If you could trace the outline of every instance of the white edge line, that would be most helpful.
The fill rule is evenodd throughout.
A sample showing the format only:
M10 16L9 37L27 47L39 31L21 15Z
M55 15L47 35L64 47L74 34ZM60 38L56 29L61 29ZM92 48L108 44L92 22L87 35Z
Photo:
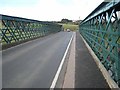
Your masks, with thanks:
M50 87L50 89L51 89L55 88L59 75L62 68L63 64L65 60L65 58L67 54L69 48L71 44L73 38L73 34L72 36L66 50L63 57L58 69L54 78Z
M81 33L80 35L82 38L85 44L93 58L99 68L107 82L110 88L119 88L117 84L115 82L111 77L108 72L102 64L99 59L95 54L91 48L82 36Z

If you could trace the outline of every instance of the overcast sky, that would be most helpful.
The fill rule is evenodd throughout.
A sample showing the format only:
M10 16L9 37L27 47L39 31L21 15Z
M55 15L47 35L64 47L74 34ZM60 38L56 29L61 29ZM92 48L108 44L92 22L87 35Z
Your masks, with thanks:
M26 18L39 20L42 21L59 21L64 18L70 19L73 20L83 19L92 11L102 2L104 1L102 0L0 0L0 14L2 14L14 16L22 17Z

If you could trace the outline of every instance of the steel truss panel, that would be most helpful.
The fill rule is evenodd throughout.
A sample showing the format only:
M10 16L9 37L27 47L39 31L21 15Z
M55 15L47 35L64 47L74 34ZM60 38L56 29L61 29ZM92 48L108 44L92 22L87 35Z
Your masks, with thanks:
M1 29L0 35L2 38L1 40L2 46L9 44L11 44L17 42L23 41L29 39L36 38L42 36L49 35L47 34L58 32L62 30L62 26L52 22L46 22L35 20L23 18L10 16L4 15L0 15L0 17L3 17L1 18L0 19L0 31Z
M112 2L112 1L110 2L104 2L99 6L87 17L81 22L79 26L79 30L82 35L84 38L88 43L98 57L101 62L105 67L115 82L120 86L120 15L120 1L116 2ZM106 7L106 9L102 8L105 7Z

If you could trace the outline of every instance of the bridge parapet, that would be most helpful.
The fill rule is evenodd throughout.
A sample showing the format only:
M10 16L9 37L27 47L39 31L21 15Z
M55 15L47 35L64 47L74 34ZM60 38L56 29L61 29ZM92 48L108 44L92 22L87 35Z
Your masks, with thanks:
M118 0L109 0L109 2L107 2L107 0L104 1L106 2L103 2L92 12L81 22L79 26L79 30L81 34L84 38L95 53L101 62L107 70L115 82L120 86L120 1Z
M52 22L48 22L29 19L17 17L10 16L4 15L0 15L0 31L1 29L0 35L2 38L2 46L9 45L13 43L19 42L35 38L47 35L51 33L53 33L61 31L62 27L62 26Z

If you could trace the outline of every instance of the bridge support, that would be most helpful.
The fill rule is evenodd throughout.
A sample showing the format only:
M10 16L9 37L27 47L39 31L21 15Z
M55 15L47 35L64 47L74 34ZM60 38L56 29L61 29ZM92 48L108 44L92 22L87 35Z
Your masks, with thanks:
M120 6L120 1L118 2L104 2L102 3L91 13L80 23L79 28L80 28L79 30L81 34L84 38L95 53L99 59L111 76L116 83L120 86L120 20L119 16Z
M0 17L0 28L1 30L0 35L2 38L2 46L9 45L13 43L21 42L24 41L36 38L47 35L51 33L53 33L58 32L62 30L62 26L52 22L46 22L35 20L28 19L24 18L9 16L4 15L0 15L1 19Z

